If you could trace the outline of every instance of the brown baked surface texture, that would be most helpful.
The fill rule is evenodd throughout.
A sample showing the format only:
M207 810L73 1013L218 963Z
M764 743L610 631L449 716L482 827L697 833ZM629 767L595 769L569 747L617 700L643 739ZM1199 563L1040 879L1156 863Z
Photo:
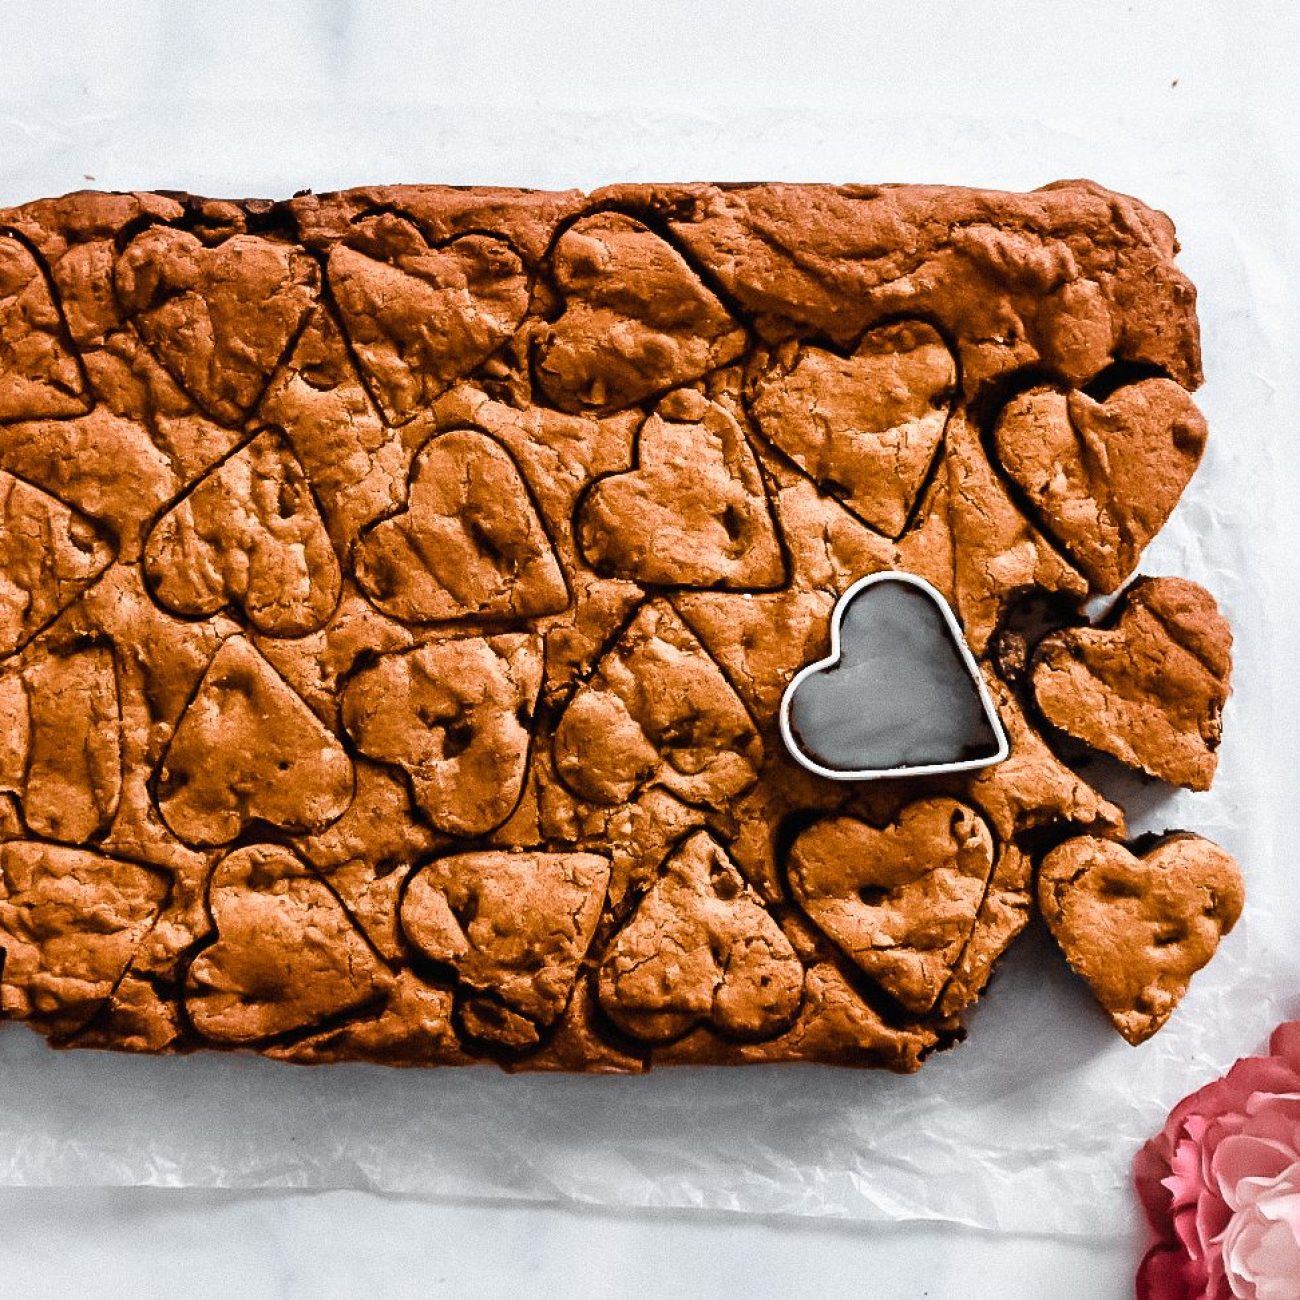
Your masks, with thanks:
M1188 394L1201 380L1194 300L1167 217L1085 181L1016 194L936 187L619 185L592 194L394 186L244 203L170 194L77 194L0 211L0 1009L61 1044L157 1052L249 1047L279 1058L636 1072L656 1063L812 1060L909 1070L963 1034L961 1018L1041 896L1066 952L1131 1039L1154 1032L1240 907L1221 900L1236 867L1216 849L1208 905L1182 839L1165 856L1123 849L1124 815L1080 774L1083 744L1195 789L1212 778L1231 638L1208 593L1176 579L1148 582L1108 624L1090 625L1082 602L1123 588L1196 467L1207 431ZM972 774L876 784L827 781L787 757L776 725L780 696L798 668L825 654L834 600L859 577L892 568L923 575L952 603L1012 742L1009 760ZM1052 884L1036 885L1036 863L1053 852Z

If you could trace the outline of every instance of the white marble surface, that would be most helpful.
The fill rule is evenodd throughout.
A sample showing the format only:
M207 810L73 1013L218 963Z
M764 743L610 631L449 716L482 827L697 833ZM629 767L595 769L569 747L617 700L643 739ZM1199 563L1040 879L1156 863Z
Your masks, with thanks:
M286 192L384 179L589 186L611 179L700 177L936 180L1028 188L1060 175L1090 175L1174 211L1187 245L1184 264L1203 289L1211 425L1298 407L1297 368L1289 354L1253 364L1240 350L1266 316L1270 338L1296 336L1295 254L1300 193L1294 151L1300 10L1289 0L1220 6L1175 0L1080 0L1048 7L1035 0L764 3L760 0L626 2L297 3L5 3L0 18L0 204L79 187L185 187L213 194ZM855 1294L890 1297L1106 1297L1126 1294L1139 1247L1123 1179L1098 1177L1087 1213L1061 1212L1073 1232L972 1231L950 1224L857 1224L690 1209L657 1212L404 1198L361 1191L226 1191L96 1187L0 1188L0 1293L114 1295L202 1295L578 1295ZM1071 1062L1054 1018L1084 1016L1087 1004L1059 970L1030 956L975 1027L990 1042L1034 1044L1024 1086L972 1104L995 1065L976 1039L936 1071L925 1102L947 1135L949 1163L931 1161L911 1203L952 1204L943 1180L962 1181L963 1133L982 1123L1016 1124L1063 1166L1085 1161L1095 1119L1083 1108L1065 1136L1052 1123L1054 1078L1077 1083L1092 1058ZM1247 496L1228 449L1212 468L1237 494L1202 516L1216 527L1260 530L1259 511L1277 509L1245 575L1258 579L1252 676L1261 689L1238 702L1242 779L1213 831L1269 851L1289 839L1247 827L1257 803L1293 804L1300 723L1290 668L1300 668L1286 611L1300 515L1284 503L1300 459L1290 446L1270 461L1273 496ZM1287 996L1275 983L1261 990L1256 1012L1219 1024L1217 979L1258 964L1296 934L1295 891L1278 885L1228 965L1199 982L1183 1023L1214 1028L1162 1065L1142 1113L1153 1112L1257 1042ZM61 1103L85 1107L87 1140L70 1177L132 1182L130 1154L112 1149L114 1116L95 1110L97 1066L68 1067L57 1069ZM1050 1158L1031 1203L1009 1169L1001 1203L976 1207L970 1218L1020 1226L1049 1221ZM18 1077L0 1040L0 1129L17 1141L44 1076L38 1063ZM1113 1061L1115 1045L1089 1028L1068 1046ZM574 1177L596 1198L617 1153ZM1079 1105L1103 1103L1114 1077L1103 1072ZM238 1104L256 1106L262 1073L249 1071ZM171 1124L185 1122L185 1085L169 1094ZM230 1121L206 1108L193 1116L196 1129ZM844 1089L812 1088L809 1096L831 1105ZM1176 561L1203 559L1190 545L1163 553Z

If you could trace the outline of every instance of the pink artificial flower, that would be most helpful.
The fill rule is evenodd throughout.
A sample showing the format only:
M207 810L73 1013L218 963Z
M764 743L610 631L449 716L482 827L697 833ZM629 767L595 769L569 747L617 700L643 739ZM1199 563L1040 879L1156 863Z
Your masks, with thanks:
M1170 1115L1161 1133L1143 1147L1134 1162L1135 1185L1157 1240L1143 1260L1137 1278L1137 1300L1300 1300L1300 1020L1281 1025L1270 1038L1269 1055L1240 1059L1227 1074L1184 1099Z

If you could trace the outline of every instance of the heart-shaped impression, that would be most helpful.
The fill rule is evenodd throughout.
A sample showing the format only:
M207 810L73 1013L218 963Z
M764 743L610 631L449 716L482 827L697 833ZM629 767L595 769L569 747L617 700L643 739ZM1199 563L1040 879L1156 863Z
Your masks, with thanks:
M208 884L207 905L217 936L190 964L184 987L184 1007L194 1029L210 1041L233 1044L254 1043L321 1024L380 1002L392 981L329 888L290 849L275 845L253 845L231 852L214 868Z
M354 765L339 742L245 637L233 636L221 644L179 721L162 759L157 778L158 806L165 822L180 839L195 845L229 844L248 824L260 820L289 832L319 831L340 817L353 799Z
M725 409L694 390L681 389L667 395L640 428L636 443L636 468L595 480L576 516L578 541L585 558L600 573L658 585L760 590L776 588L785 580L784 565L772 513L758 465L739 425Z
M337 559L302 468L281 435L267 429L209 471L156 524L145 543L144 568L152 592L165 608L188 617L210 616L231 605L241 608L256 631L271 636L298 636L323 627L338 601L341 580Z
M351 230L346 243L332 248L327 263L327 279L354 353L385 416L393 423L403 422L476 367L512 336L527 310L530 290L521 260L505 240L481 234L459 236L434 249L410 221L390 213L364 219Z
M67 329L40 264L25 245L11 235L0 233L0 421L22 421L83 415L90 405L80 364L66 341Z
M476 617L531 618L564 610L569 599L564 577L519 468L504 447L482 430L462 429L436 436L423 446L413 465L406 509L365 529L353 555L357 582L381 611L406 622L433 623Z
M11 841L0 847L0 1013L37 1023L55 1036L66 1037L85 1027L110 998L139 945L149 931L169 894L166 873L99 853L29 841Z
M107 831L118 809L122 786L122 723L117 670L112 649L105 642L53 647L38 641L23 657L23 662L0 675L0 789L14 794L21 803L26 827L36 835L72 843L88 841Z
M1039 515L1043 525L1100 593L1115 592L1133 571L1146 544L1162 528L1200 461L1207 435L1205 421L1184 389L1169 379L1149 379L1119 388L1102 403L1082 392L1037 388L1019 395L1002 410L993 440L1004 470L1017 483Z
M899 321L868 331L851 357L810 346L799 349L788 364L776 363L757 382L749 408L765 436L806 472L823 491L838 499L871 528L895 538L903 532L942 438L957 385L957 363L943 339L930 325L919 321Z
M1136 1046L1160 1030L1186 992L1192 976L1212 959L1221 938L1235 926L1244 902L1244 885L1236 863L1223 849L1195 835L1181 834L1165 839L1140 857L1115 841L1086 837L1069 840L1048 854L1039 867L1038 905L1058 945L1126 1040Z
M136 236L121 253L114 268L117 297L147 345L167 371L210 417L227 424L238 424L257 403L316 299L320 275L316 262L299 248L259 236L239 234L210 248L188 231L156 224Z
M654 600L642 606L571 699L554 731L555 766L565 785L582 798L609 805L625 802L650 783L660 785L688 803L719 807L756 781L764 747L751 717L717 664L668 603Z
M953 799L941 798L908 804L893 824L879 829L853 817L837 816L818 821L798 835L789 851L788 876L793 895L819 928L856 964L912 1012L925 1013L934 1006L967 944L995 861L995 844L989 827L975 810Z
M472 1036L518 1050L536 1045L541 1032L561 1015L568 1003L581 962L589 949L603 907L610 874L609 860L596 854L493 851L455 855L435 860L411 877L399 909L402 929L410 943L428 959L454 969L459 986L461 1023Z
M771 1037L788 1027L799 1012L805 971L789 940L724 850L708 831L693 833L666 861L659 877L641 901L629 922L618 932L599 968L598 997L604 1012L627 1033L646 1042L664 1042L681 1036L703 1021L727 1036L752 1039Z
M115 548L106 532L94 521L40 489L0 469L0 658L21 648L97 579L114 559Z
M547 396L563 411L615 410L691 381L742 356L746 334L675 249L641 222L622 214L606 212L579 219L560 236L551 255L554 278L566 308L535 345L535 373Z
M853 583L840 598L831 615L831 654L796 673L781 701L780 728L787 750L800 764L823 777L838 780L859 780L968 771L1001 762L1010 754L1007 737L980 670L945 599L932 585L915 575L894 571L875 574Z
M522 634L485 638L454 638L382 656L348 682L341 703L343 726L364 755L399 766L409 781L415 803L438 829L454 835L483 835L506 820L517 804L527 770L531 720L542 683L543 657L541 638Z
M1034 655L1032 677L1035 699L1044 716L1058 729L1155 777L1196 790L1209 789L1216 769L1222 710L1230 690L1232 635L1212 596L1197 584L1178 578L1140 579L1123 593L1113 620L1100 627L1066 629L1042 639Z

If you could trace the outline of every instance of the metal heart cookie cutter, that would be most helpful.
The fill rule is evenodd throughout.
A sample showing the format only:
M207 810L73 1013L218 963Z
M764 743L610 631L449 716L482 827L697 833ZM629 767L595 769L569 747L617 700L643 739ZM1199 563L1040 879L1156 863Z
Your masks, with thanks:
M831 780L858 781L967 772L1006 760L1011 748L980 668L945 597L924 578L902 571L885 571L855 581L836 602L830 621L830 655L799 670L782 697L779 720L782 739L791 756L806 769Z

